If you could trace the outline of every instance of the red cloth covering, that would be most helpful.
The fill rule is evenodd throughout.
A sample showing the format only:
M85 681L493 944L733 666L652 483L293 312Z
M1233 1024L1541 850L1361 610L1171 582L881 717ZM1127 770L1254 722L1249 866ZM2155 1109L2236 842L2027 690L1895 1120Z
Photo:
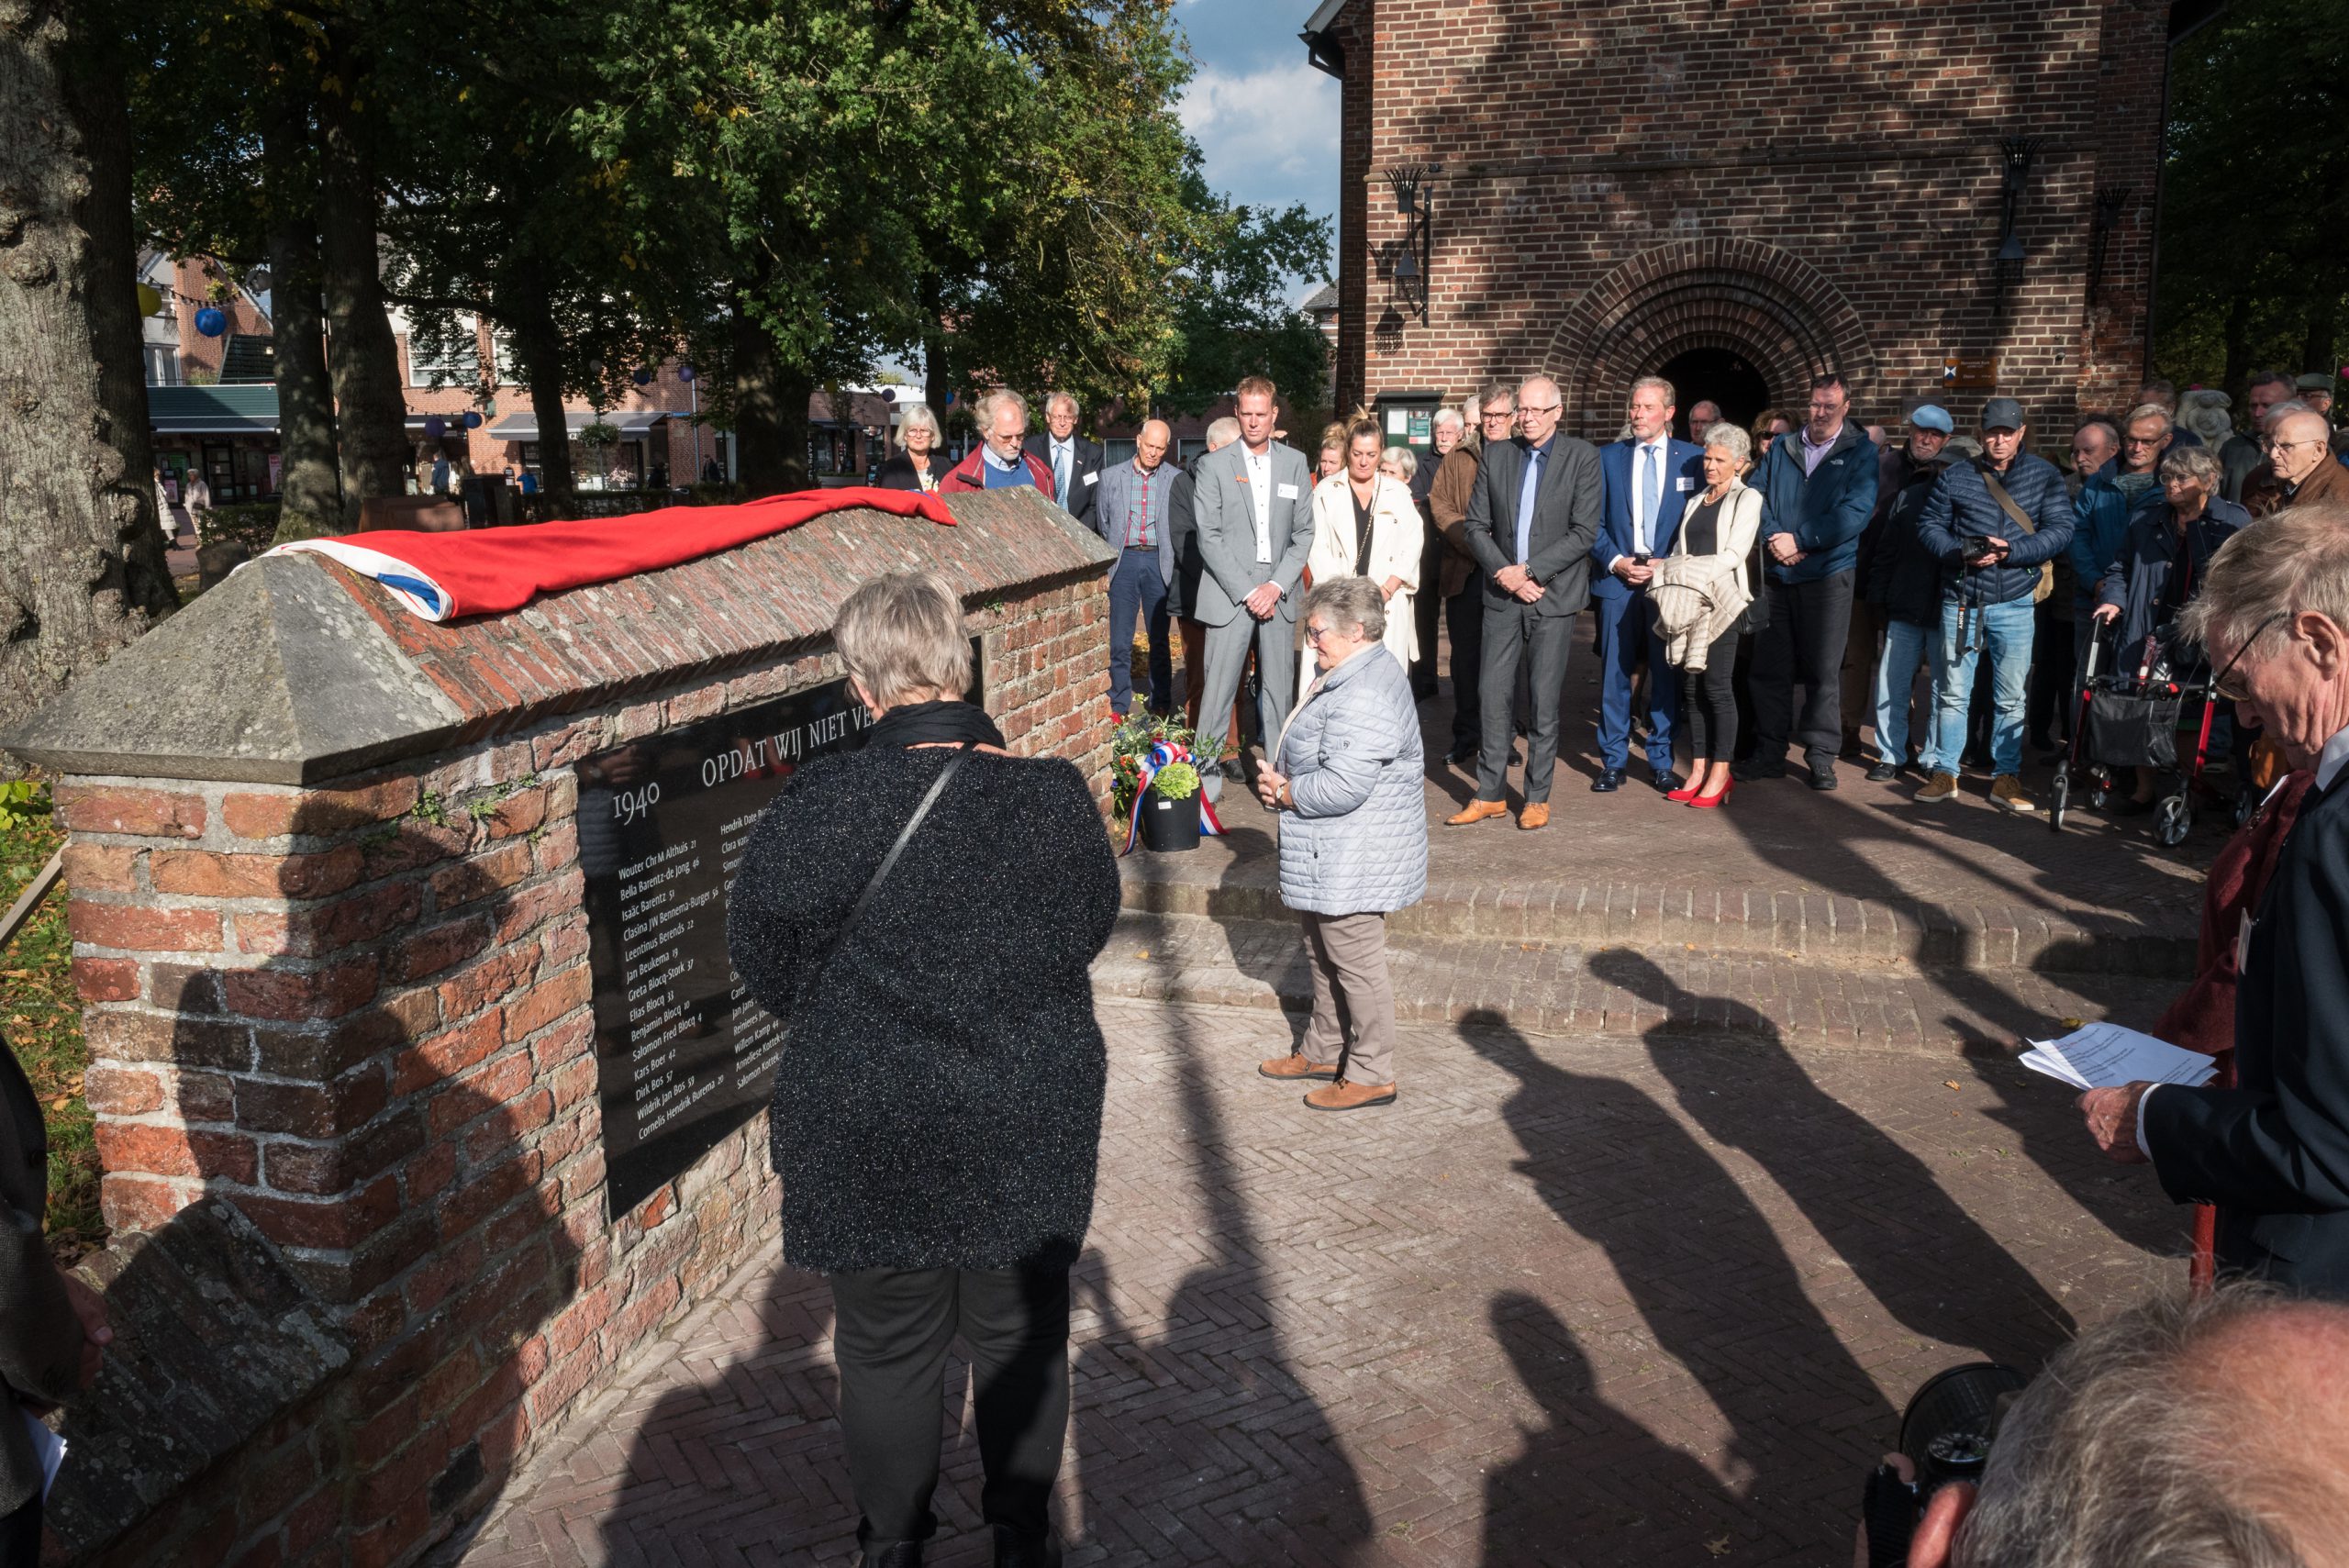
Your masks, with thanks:
M827 513L850 508L869 508L951 527L955 519L937 495L866 486L794 492L732 506L672 507L607 519L554 522L488 530L444 532L387 529L284 544L269 552L306 551L323 554L378 582L414 612L430 621L515 610L537 595L662 569L776 534Z

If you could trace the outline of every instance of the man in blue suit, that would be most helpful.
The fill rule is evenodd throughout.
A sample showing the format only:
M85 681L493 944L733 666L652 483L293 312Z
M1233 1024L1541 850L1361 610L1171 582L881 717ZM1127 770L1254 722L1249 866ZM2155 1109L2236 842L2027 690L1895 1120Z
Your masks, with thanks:
M1627 766L1633 679L1642 651L1648 662L1648 760L1654 786L1666 793L1680 786L1674 770L1673 728L1678 707L1678 679L1665 660L1664 640L1656 632L1647 587L1654 573L1649 561L1671 552L1687 504L1704 489L1701 447L1671 437L1676 394L1670 382L1651 375L1632 383L1628 413L1632 436L1600 449L1605 500L1602 523L1592 548L1591 590L1598 616L1603 685L1598 733L1601 767L1591 787L1601 794L1620 789Z

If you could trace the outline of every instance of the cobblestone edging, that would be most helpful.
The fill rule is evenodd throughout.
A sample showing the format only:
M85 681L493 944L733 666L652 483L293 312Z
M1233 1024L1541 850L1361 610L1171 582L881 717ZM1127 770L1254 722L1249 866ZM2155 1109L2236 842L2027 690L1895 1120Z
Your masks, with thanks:
M1565 947L1630 945L1839 963L1902 962L1922 968L2186 979L2193 973L2197 940L2190 926L2161 931L2123 917L2083 923L2017 905L1864 900L1811 893L1556 882L1511 886L1461 881L1431 881L1422 902L1392 917L1391 929L1399 939L1505 939ZM1288 921L1275 886L1254 879L1227 878L1220 885L1152 877L1127 864L1124 898L1129 911L1248 921Z
M1815 1043L1947 1052L1987 1040L2007 1046L2025 1037L2060 1031L2061 1019L2110 1018L2146 1024L2167 1000L2172 987L2127 976L2048 976L2023 971L1927 970L1903 962L1821 965L1777 954L1714 955L1684 948L1613 946L1589 950L1538 943L1428 937L1397 923L1389 951L1398 1018L1423 1023L1456 1023L1475 1014L1497 1018L1530 1034L1634 1033L1668 1022L1690 1033L1779 1034ZM1158 915L1128 909L1093 973L1099 995L1241 1007L1304 1009L1310 1002L1310 979L1295 920L1275 923Z

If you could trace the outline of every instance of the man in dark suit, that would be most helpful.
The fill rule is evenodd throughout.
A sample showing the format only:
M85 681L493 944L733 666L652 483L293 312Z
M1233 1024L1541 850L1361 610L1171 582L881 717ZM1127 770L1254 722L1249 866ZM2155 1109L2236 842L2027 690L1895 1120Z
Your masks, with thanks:
M2120 1163L2150 1162L2171 1199L2216 1207L2216 1263L2222 1273L2253 1275L2298 1292L2349 1300L2349 627L2336 617L2349 589L2349 507L2299 507L2243 529L2212 562L2199 595L2178 617L2179 635L2201 641L2243 721L2260 727L2293 766L2315 771L2257 912L2239 935L2232 1087L2143 1084L2087 1091L2079 1100L2092 1136Z
M1097 492L1102 472L1107 465L1106 450L1099 442L1088 440L1076 434L1081 411L1075 399L1064 391L1049 394L1045 403L1045 430L1029 437L1024 450L1041 462L1053 477L1052 495L1063 507L1089 527L1095 527Z
M1587 442L1558 433L1562 394L1551 379L1536 375L1520 384L1517 397L1518 435L1486 448L1464 526L1469 544L1488 576L1479 687L1482 724L1476 797L1447 825L1463 826L1506 814L1504 782L1513 743L1512 699L1520 662L1530 667L1531 714L1520 829L1544 828L1559 732L1561 696L1575 618L1587 603L1591 547L1598 532L1604 495L1598 451Z
M1681 784L1674 770L1673 730L1678 709L1678 684L1654 625L1647 587L1654 573L1649 560L1671 553L1687 502L1705 489L1702 448L1671 437L1677 394L1669 382L1651 375L1633 382L1627 416L1632 435L1600 449L1605 500L1602 526L1592 550L1591 594L1597 608L1602 677L1601 706L1597 730L1601 767L1591 786L1594 792L1611 793L1622 784L1628 759L1632 690L1637 666L1644 653L1648 669L1648 759L1653 781L1659 791L1673 791Z

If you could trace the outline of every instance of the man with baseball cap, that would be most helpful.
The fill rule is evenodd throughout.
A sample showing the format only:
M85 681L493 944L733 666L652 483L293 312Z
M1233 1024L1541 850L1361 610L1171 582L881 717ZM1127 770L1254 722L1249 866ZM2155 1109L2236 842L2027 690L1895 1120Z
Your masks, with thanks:
M2036 810L2018 778L2037 601L2046 597L2053 574L2047 564L2068 547L2076 525L2073 507L2060 470L2024 449L2028 428L2019 402L1996 396L1986 403L1979 421L1983 455L1948 467L1927 499L1918 525L1919 539L1943 565L1943 596L1936 697L1937 714L1923 766L1929 780L1916 799L1935 805L1954 797L1978 654L1989 653L1994 688L1992 803L2021 814Z

